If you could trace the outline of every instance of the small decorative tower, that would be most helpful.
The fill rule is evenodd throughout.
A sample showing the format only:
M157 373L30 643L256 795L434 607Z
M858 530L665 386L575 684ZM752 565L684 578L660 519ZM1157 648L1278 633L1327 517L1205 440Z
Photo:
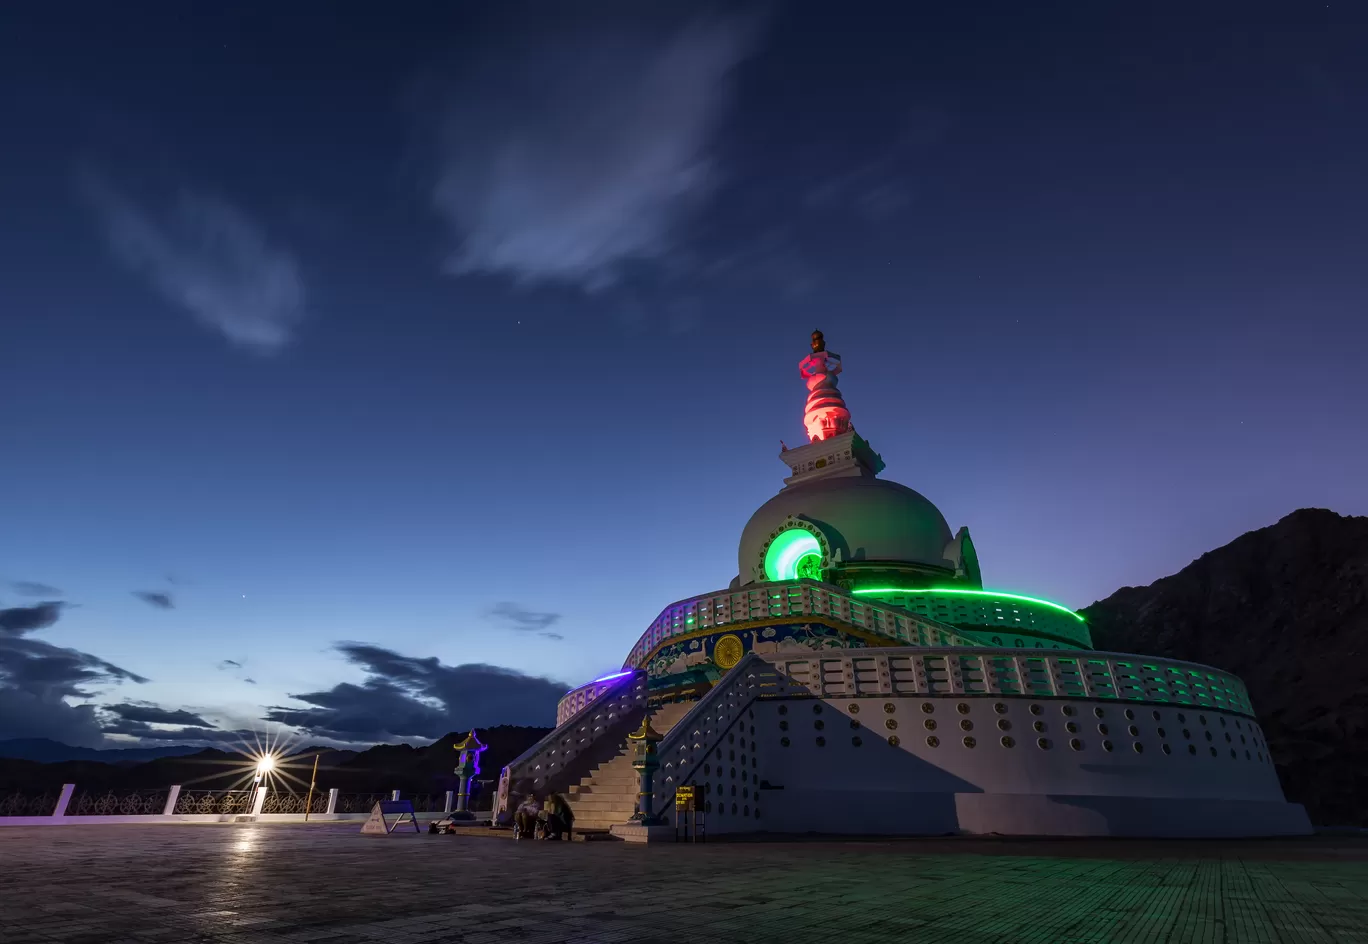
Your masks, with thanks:
M634 756L632 766L639 774L639 789L637 809L631 821L646 826L659 825L664 821L653 813L652 804L654 772L659 768L659 759L657 753L657 746L664 737L650 726L650 715L646 715L639 730L627 736L633 742Z
M799 369L809 391L805 409L804 420L810 442L817 442L830 439L850 430L850 413L837 386L837 377L842 368L840 356L826 350L823 333L819 329L811 334L811 353L800 362Z
M454 769L459 779L459 791L455 808L452 819L473 819L473 813L469 811L469 788L472 777L480 772L479 756L488 746L480 742L474 729L462 740L452 745L459 753L458 766Z

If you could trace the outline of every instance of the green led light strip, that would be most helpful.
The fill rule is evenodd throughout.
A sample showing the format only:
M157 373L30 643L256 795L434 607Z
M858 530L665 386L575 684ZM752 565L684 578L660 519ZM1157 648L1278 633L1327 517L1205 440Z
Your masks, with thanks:
M986 597L990 598L1014 600L1046 606L1068 614L1080 622L1087 623L1082 616L1065 606L1051 601L1016 594L994 591L951 588L912 589L891 587L892 588L864 588L852 590L851 594L895 594L918 595L943 594Z

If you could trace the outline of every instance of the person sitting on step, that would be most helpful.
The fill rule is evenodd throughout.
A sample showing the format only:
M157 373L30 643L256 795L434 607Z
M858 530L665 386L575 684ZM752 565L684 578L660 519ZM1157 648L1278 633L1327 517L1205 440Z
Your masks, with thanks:
M540 805L534 794L528 794L517 808L514 817L514 832L515 838L534 837L541 809Z
M574 819L573 813L567 801L559 794L551 794L547 796L543 811L545 817L544 828L544 838L557 840L570 838Z

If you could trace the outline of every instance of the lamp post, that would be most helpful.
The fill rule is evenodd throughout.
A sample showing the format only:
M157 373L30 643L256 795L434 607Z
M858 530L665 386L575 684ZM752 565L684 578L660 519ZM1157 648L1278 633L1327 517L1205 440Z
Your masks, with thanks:
M474 820L474 814L469 808L470 785L473 776L480 773L479 756L488 746L479 741L476 731L472 730L464 739L454 744L452 748L459 752L458 766L454 769L460 781L455 810L451 815L452 820Z
M657 744L663 740L663 736L651 727L649 714L643 720L641 728L627 737L633 742L634 752L633 767L639 773L639 789L637 809L631 821L644 826L659 825L663 823L662 819L654 814L652 808L653 774L660 767L657 752Z
M319 755L315 753L314 757L313 770L311 776L311 780L305 806L305 822L308 822L311 809L312 795L316 786L316 778L319 759Z
M266 788L264 782L264 776L275 768L275 759L271 754L266 754L258 759L256 767L254 780L253 803L251 813L253 817L260 815L264 806Z

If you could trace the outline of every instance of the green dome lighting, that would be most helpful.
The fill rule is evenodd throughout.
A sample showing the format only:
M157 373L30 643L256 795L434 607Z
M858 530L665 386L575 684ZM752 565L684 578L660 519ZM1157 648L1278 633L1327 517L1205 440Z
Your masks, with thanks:
M821 579L822 548L815 535L804 528L790 528L776 535L765 552L764 567L766 578L772 581L798 579Z
M1050 601L1017 594L996 591L955 588L934 588L924 589L886 587L882 588L862 588L850 591L854 595L875 594L881 595L904 594L911 596L924 595L958 595L1019 601L1044 606L1066 613L1082 623L1086 623L1085 619L1079 614L1066 606Z

